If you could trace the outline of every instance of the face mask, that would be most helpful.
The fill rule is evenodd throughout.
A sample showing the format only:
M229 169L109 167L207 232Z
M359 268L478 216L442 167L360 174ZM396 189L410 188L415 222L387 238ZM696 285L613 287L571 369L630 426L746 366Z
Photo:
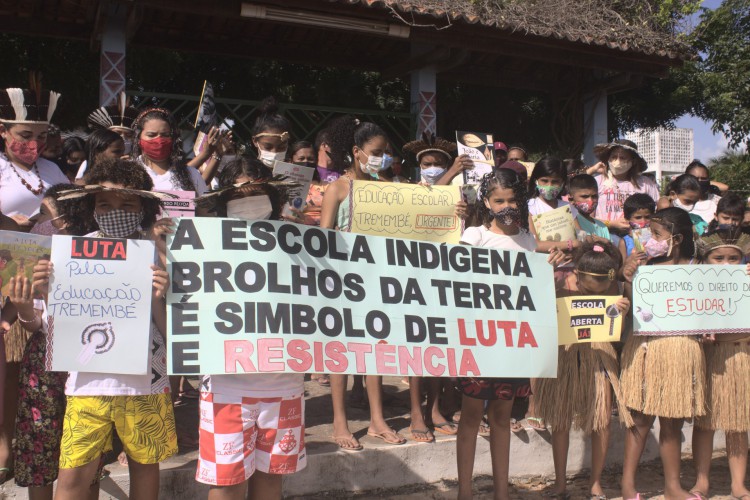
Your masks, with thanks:
M231 218L236 218L248 220L266 220L272 215L272 206L268 195L260 195L258 196L251 196L233 200L227 201L227 216Z
M611 172L615 175L621 175L627 173L632 167L632 162L630 161L612 160L614 161L609 162L609 168Z
M126 238L135 232L139 227L143 218L143 211L131 212L119 209L115 209L103 214L94 213L94 217L98 225L101 232L110 237L117 238Z
M699 180L698 183L699 183L702 194L706 194L709 190L711 185L709 180Z
M46 146L46 142L34 141L18 141L11 138L7 144L8 150L12 152L14 156L26 164L33 164L39 157Z
M494 218L497 223L501 225L512 225L516 226L520 225L520 211L518 208L510 207L506 207L497 212L490 211L490 213Z
M286 151L275 153L269 151L259 150L259 160L265 165L269 167L273 166L275 161L283 161L286 156Z
M644 245L644 249L649 258L654 258L668 256L671 254L672 246L672 236L668 240L657 240L653 238L649 239Z
M736 230L737 226L738 225L730 224L719 224L716 226L716 230L723 231L727 231Z
M35 234L47 236L52 236L60 233L61 229L57 228L52 222L59 219L63 216L58 216L35 225L30 232L31 234Z
M553 185L546 186L542 186L538 184L536 186L540 196L545 200L550 201L556 199L561 191L561 186L551 186Z
M582 202L575 202L574 205L578 211L586 215L589 215L595 211L597 207L598 203L593 200L589 199L589 200Z
M644 221L631 221L629 222L631 229L642 229L650 226L650 221L646 220L642 220Z
M326 168L321 166L317 166L317 171L322 182L331 183L338 179L341 175L340 173L334 170Z
M124 144L124 155L130 155L132 151L133 143L132 139L125 139L123 140Z
M687 204L687 205L682 203L679 198L675 198L672 203L673 207L682 209L686 211L686 212L690 212L694 209L695 205L696 204Z
M441 167L429 167L427 168L421 169L421 177L424 182L430 185L432 185L445 173L446 169Z
M146 157L154 161L163 161L169 158L172 152L173 146L173 139L168 137L157 137L150 140L141 139L139 142L140 147Z
M360 163L360 167L363 172L368 174L375 179L379 179L379 172L383 171L391 166L393 159L390 155L385 154L381 157L377 156L368 156L368 160L366 164Z

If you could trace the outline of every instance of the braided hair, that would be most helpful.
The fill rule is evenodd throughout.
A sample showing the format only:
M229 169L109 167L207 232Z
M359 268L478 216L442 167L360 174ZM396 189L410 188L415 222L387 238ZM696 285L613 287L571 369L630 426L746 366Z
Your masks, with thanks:
M172 150L169 160L171 173L176 181L180 189L186 191L198 191L190 176L189 168L182 158L181 145L177 124L172 114L167 110L160 108L151 108L141 113L136 120L135 125L135 140L133 146L133 157L137 158L142 155L142 150L140 144L140 139L145 123L151 120L161 120L168 124L170 131L170 135L173 141Z
M345 115L332 121L327 130L328 136L328 143L331 149L330 156L332 162L331 169L339 172L343 172L354 164L353 152L353 147L363 148L365 144L375 137L388 137L381 127L371 122L361 122L352 115Z
M483 176L479 191L479 195L482 200L487 200L496 188L513 190L515 200L520 214L520 226L528 231L528 220L529 216L528 207L528 192L526 182L518 176L515 171L505 168L499 168ZM478 203L478 214L481 221L485 227L489 227L493 218L489 208L483 203Z

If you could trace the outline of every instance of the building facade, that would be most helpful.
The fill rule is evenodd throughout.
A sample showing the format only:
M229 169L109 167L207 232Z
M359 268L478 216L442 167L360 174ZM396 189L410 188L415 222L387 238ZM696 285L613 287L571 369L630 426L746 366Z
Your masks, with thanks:
M648 163L648 171L654 174L658 182L664 177L672 177L684 173L686 167L694 158L694 129L682 128L669 129L659 128L652 130L639 129L625 134L626 138L636 143L640 153Z

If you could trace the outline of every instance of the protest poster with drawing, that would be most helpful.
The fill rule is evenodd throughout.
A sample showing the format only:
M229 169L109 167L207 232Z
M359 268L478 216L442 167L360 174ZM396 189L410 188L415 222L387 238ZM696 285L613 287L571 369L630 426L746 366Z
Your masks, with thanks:
M281 214L287 216L292 215L291 207L297 210L302 210L305 205L309 189L314 175L315 169L310 167L302 166L291 163L275 161L273 169L273 176L281 175L285 177L290 181L296 182L300 185L287 190L288 202L284 206Z
M622 325L622 315L615 305L620 296L575 296L557 298L557 310L559 341L559 345L568 345L577 343L598 342L614 342L620 340Z
M750 333L750 324L746 321L748 308L750 304L750 278L746 273L745 265L672 265L668 266L640 266L633 280L633 315L635 335L691 335L737 333Z
M150 337L152 282L153 272L149 266L154 262L155 248L153 241L65 236L56 235L52 240L52 261L54 270L50 278L48 298L49 331L48 352L48 368L52 371L67 371L130 374L150 374Z
M33 275L33 267L39 259L49 258L51 248L52 238L48 236L9 231L0 231L0 294L4 297L8 295L10 278L22 275L31 280Z
M557 372L558 335L552 269L543 254L362 235L274 221L209 218L180 219L175 231L167 240L167 269L171 282L167 298L169 361L169 374L288 373L325 373L452 377L554 377Z
M462 198L458 186L423 186L412 184L354 181L350 198L351 202L351 232L356 233L446 243L459 243L461 232L460 220L455 213L456 203Z
M474 168L463 171L463 184L480 184L483 176L487 173L491 172L494 167L494 151L492 134L480 132L456 131L457 145L457 155L468 155L474 163Z
M576 231L573 216L569 205L564 205L556 209L537 214L532 216L532 222L538 238L541 241L552 241L563 242L576 239Z

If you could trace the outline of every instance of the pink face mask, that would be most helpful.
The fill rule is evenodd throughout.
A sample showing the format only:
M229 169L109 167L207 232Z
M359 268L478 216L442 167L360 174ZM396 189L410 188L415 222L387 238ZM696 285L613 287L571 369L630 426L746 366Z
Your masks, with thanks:
M34 163L39 157L41 153L46 147L46 141L44 142L34 140L26 141L19 141L12 138L6 142L7 149L17 158L25 164L30 165Z
M598 203L591 199L581 202L575 202L574 205L579 212L589 215L595 211L597 207Z

